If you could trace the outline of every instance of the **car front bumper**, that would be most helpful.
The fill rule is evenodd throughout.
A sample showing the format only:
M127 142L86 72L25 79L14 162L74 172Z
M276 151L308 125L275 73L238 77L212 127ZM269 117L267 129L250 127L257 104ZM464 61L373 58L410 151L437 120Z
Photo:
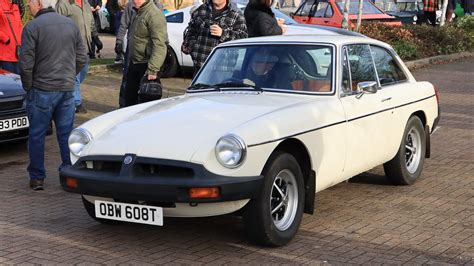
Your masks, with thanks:
M193 203L220 202L254 198L258 196L263 180L263 176L249 176L241 177L217 175L206 170L202 165L179 161L140 157L133 154L127 154L123 156L90 156L82 157L72 166L63 167L60 172L60 182L64 190L80 194L124 200L152 202L164 206L176 203ZM215 198L190 198L189 188L207 188L207 187L219 188L219 196ZM71 186L71 180L75 181L75 185Z

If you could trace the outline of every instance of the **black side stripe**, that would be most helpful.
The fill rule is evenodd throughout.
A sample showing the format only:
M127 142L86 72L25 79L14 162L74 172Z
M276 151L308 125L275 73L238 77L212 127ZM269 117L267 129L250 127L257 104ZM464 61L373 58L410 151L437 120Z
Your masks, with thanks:
M341 124L346 122L350 122L363 118L377 114L387 111L395 109L409 105L429 99L436 96L435 95L434 93L433 95L417 100L397 106L385 109L372 113L357 117L346 121L346 120L341 121L315 128L304 131L290 135L276 139L263 142L249 145L247 146L248 148L266 144L282 140L293 137L311 132L322 129Z
M287 136L273 140L263 142L255 144L248 145L247 147L252 147L270 143L288 138L308 133L314 131L322 129L333 126L347 122L344 120L342 121L330 124L320 127L312 129L297 133Z

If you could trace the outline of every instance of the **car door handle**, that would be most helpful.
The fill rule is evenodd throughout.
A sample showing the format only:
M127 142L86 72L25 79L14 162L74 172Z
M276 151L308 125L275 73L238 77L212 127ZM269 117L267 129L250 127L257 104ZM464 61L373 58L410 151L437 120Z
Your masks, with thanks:
M388 101L392 99L392 97L387 97L389 98L385 98L380 101L383 102Z

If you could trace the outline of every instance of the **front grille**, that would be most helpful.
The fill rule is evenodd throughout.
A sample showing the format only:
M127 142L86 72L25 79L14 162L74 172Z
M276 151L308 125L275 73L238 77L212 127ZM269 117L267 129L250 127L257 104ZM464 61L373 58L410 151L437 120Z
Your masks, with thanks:
M19 100L10 101L4 102L0 102L0 111L5 111L10 110L19 109L23 107L23 100L21 99Z
M79 168L84 169L111 173L115 174L119 174L121 169L122 163L121 161L105 161L96 160L92 161L81 161L79 167Z
M151 177L156 176L160 177L179 178L189 178L193 177L194 173L193 169L188 168L168 165L155 164L143 163L136 163L134 166L132 171L134 176L140 176Z
M180 178L192 178L194 174L194 170L190 168L185 167L168 165L155 163L151 163L135 162L132 166L130 170L130 176L151 177ZM81 170L92 171L96 171L115 175L119 175L121 171L123 162L122 160L118 161L106 160L86 160L81 161L75 166Z
M27 128L25 129L15 130L3 132L0 132L0 142L3 142L14 139L25 138L28 136L29 129Z

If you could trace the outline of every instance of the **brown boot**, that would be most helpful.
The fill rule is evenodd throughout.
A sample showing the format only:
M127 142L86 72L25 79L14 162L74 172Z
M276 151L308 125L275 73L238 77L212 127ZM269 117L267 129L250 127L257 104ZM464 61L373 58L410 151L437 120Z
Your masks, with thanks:
M30 187L31 189L36 191L39 190L43 190L44 188L43 189L44 180L42 179L31 179L30 182Z

